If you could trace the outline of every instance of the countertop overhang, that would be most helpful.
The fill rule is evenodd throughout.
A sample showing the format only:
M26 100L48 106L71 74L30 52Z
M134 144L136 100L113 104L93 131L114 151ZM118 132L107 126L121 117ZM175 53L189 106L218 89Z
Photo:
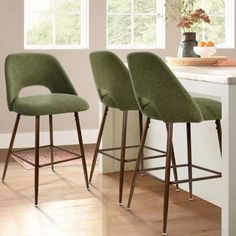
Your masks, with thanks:
M169 65L169 66L176 76L180 79L192 80L204 82L216 83L221 84L236 85L236 67L230 67L210 66L173 66Z

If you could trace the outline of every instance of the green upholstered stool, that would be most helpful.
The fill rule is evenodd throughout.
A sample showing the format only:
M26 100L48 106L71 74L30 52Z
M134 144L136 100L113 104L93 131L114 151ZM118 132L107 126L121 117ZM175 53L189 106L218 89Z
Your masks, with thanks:
M52 116L56 114L69 113L74 113L81 153L80 155L76 154L71 158L66 160L82 159L84 173L87 189L89 189L86 163L79 119L78 112L85 111L90 107L85 100L78 96L74 88L67 75L58 61L52 56L47 54L33 53L20 53L16 54L12 54L7 57L5 63L5 70L7 97L9 110L17 113L17 116L9 147L4 169L2 179L4 182L10 156L13 154L13 146L19 122L21 115L30 116L35 116L35 163L31 163L35 168L35 206L38 202L39 166L40 168L39 157L40 116L49 115L50 139L50 148L51 162L42 166L51 165L53 170L53 165L64 161L54 161L54 153L53 149L57 148L53 143L53 121ZM49 89L51 93L31 96L19 96L20 93L23 88L36 85L43 86ZM19 158L23 158L19 155L14 152Z
M128 148L139 147L139 145L130 146L126 146L127 119L128 111L133 110L138 111L139 115L139 124L140 138L141 138L143 129L142 114L139 110L139 108L135 98L130 79L129 73L127 68L124 64L114 53L107 51L98 51L90 54L90 60L95 81L98 93L100 100L105 106L104 112L100 128L95 151L89 180L91 183L98 154L99 153L114 159L120 162L120 172L119 195L119 204L122 204L123 183L124 177L124 169L125 163L129 162L136 161L136 159L125 159L125 150ZM123 113L123 119L122 132L121 147L117 148L113 148L99 149L100 144L105 124L107 114L110 107L121 110ZM162 152L158 155L155 155L151 157L142 157L141 166L141 171L143 168L143 160L154 158L165 157L167 152L156 149L154 150L158 152ZM121 149L120 159L116 157L106 153L107 151L116 150ZM174 176L177 181L177 173L174 167ZM175 163L174 154L173 156L172 162ZM145 148L150 149L150 147L145 146Z
M178 180L177 183L184 183L189 182L190 192L190 200L192 197L192 182L195 181L221 177L221 173L197 166L192 164L191 145L191 123L197 123L208 120L215 120L217 125L218 135L221 150L221 128L220 124L221 114L221 103L217 101L209 99L192 97L184 88L169 68L159 57L154 54L145 52L141 52L139 53L130 53L127 58L133 87L135 93L136 99L143 114L147 115L147 122L143 134L133 179L129 198L128 207L129 209L131 203L136 181L138 167L141 160L140 153L141 155L144 146L150 120L153 119L163 121L168 126L167 149L167 153L165 179L164 212L163 235L167 235L167 222L169 193L169 185L177 182L175 181L170 181L170 174L172 150L172 140L173 124L181 122L187 124L188 162L186 165L178 165L175 167L188 167L189 178L184 180ZM193 167L213 173L212 176L196 178L192 178L192 169Z

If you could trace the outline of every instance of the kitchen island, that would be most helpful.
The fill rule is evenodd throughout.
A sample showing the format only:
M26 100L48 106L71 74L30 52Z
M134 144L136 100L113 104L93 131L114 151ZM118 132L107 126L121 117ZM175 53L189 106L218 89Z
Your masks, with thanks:
M222 236L232 236L236 235L236 226L235 222L236 214L236 206L235 202L236 196L236 67L219 67L213 66L209 67L181 66L171 66L171 68L184 87L194 96L212 97L211 98L222 101L222 143L223 151L221 159L214 122L203 122L200 124L193 125L192 135L193 149L193 161L203 166L222 171L222 179L218 179L194 183L194 194L221 207L222 209ZM110 117L108 126L113 128L108 129L104 134L103 143L104 148L108 145L116 146L120 145L119 131L121 117L118 111L113 111ZM183 138L183 133L186 133L184 124L176 124L174 131L174 146L176 155L177 163L186 163L187 158L186 151L186 139ZM161 122L153 122L150 128L147 140L148 145L155 146L159 148L165 149L166 145L166 133L164 124ZM131 113L128 125L129 129L128 142L131 143L138 142L138 130L135 125L137 123L136 114ZM101 172L110 172L118 170L118 164L111 160L104 158L101 163L100 168ZM148 167L157 166L157 160L151 160L144 164ZM153 174L163 178L163 173L154 172ZM180 177L184 176L184 173L179 173ZM187 190L186 185L182 187ZM132 169L132 166L127 167Z

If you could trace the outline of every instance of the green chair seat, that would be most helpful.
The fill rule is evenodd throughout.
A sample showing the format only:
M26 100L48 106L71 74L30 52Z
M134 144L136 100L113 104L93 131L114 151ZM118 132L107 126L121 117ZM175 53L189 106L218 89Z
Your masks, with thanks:
M54 93L52 94L38 95L21 97L17 97L13 103L12 105L13 109L13 111L17 112L18 114L30 116L38 116L51 114L55 114L75 112L84 111L88 109L89 107L88 103L83 99L80 97L76 95L67 94L59 93Z
M220 120L221 118L221 103L217 101L211 99L198 97L194 97L192 98L196 103L196 104L201 112L203 119L202 121L213 120ZM143 112L149 117L153 119L162 120L160 116L154 106L153 107L151 102L149 103L148 103L142 107ZM176 111L177 113L179 112L177 111ZM181 116L181 114L178 115Z
M193 97L194 101L196 102L199 107L202 113L204 121L211 120L220 120L221 118L221 102L218 102L218 101L206 98L197 97Z

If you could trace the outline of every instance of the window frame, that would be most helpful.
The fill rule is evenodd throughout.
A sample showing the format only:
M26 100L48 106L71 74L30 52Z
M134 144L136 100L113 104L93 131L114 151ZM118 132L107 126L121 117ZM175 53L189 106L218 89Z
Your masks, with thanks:
M156 0L156 10L157 10L156 14L150 13L135 13L134 10L134 0L131 0L131 12L129 13L109 13L108 10L108 1L106 0L106 48L109 49L164 49L165 47L165 37L166 25L165 21L162 16L165 14L165 0ZM108 19L109 15L116 15L121 16L126 15L131 16L131 44L127 45L109 45L108 42ZM161 35L161 37L157 37L156 40L156 44L154 45L134 45L134 17L138 15L139 16L147 16L156 15L157 27L156 35Z
M56 15L55 6L55 0L51 0L53 1L53 5L52 16L53 17L52 21L54 22L53 25L52 32L53 36L53 43L49 45L27 45L27 37L26 22L27 12L28 14L33 13L42 12L44 11L26 11L26 6L25 1L27 0L24 0L24 49L27 50L37 49L42 50L63 50L84 49L88 49L89 47L89 0L81 0L81 10L80 14L81 24L81 44L79 45L57 45L55 44L56 40L55 33L55 19ZM66 14L70 14L72 13L68 13Z
M231 49L235 47L235 11L235 4L234 0L226 0L225 3L224 19L225 19L225 43L223 44L219 44L218 43L217 48L224 49ZM223 17L219 15L218 15L212 15L215 17ZM200 0L202 5L204 0ZM211 15L209 15L210 17L211 19Z

